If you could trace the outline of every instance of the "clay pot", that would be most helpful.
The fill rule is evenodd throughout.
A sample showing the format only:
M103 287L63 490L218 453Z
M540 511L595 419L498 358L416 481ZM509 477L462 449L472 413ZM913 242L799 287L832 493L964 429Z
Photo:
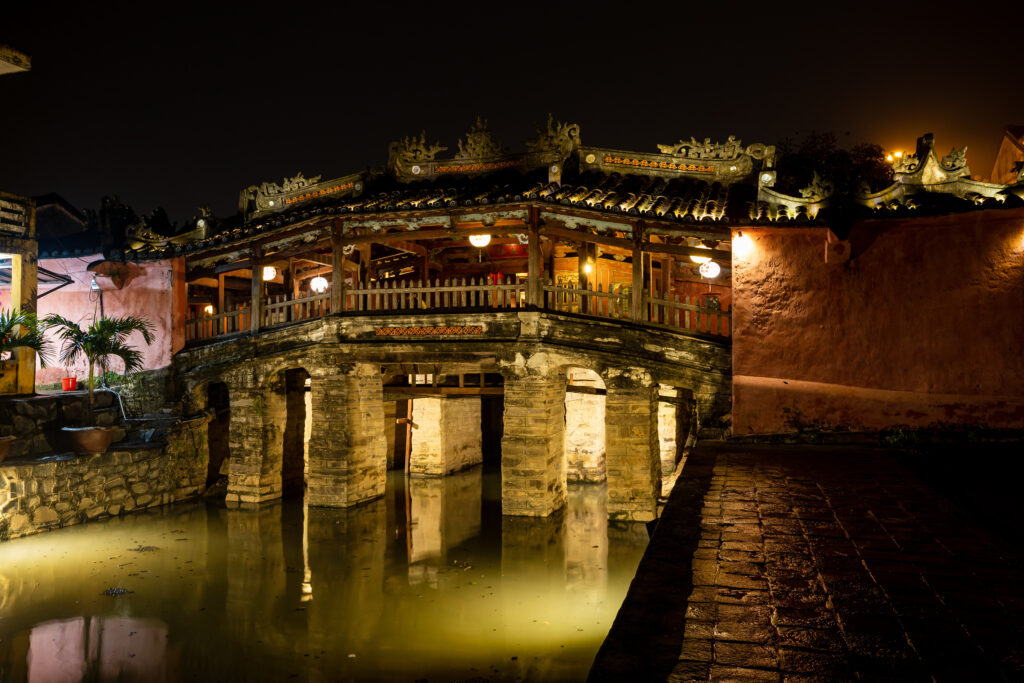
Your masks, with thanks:
M0 463L6 458L9 453L11 445L16 438L13 436L2 436L0 439Z
M105 453L113 440L114 428L110 427L63 427L62 431L69 439L73 450L78 454Z

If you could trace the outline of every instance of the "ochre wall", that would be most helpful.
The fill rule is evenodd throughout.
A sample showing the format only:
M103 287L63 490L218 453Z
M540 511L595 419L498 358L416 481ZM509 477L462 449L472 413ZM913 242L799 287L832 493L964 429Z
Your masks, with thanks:
M1024 428L1024 209L980 211L947 216L869 221L854 225L848 240L849 260L826 262L826 242L837 240L826 228L742 228L743 235L751 237L754 245L746 258L734 254L733 434L782 433L805 427L876 429L899 425L920 427L967 423L998 428Z
M108 277L98 276L97 281L103 292L103 309L106 316L138 315L155 325L155 340L147 347L139 334L134 332L128 342L143 353L143 369L150 370L168 366L173 352L181 348L173 343L182 336L181 327L173 324L173 302L175 291L184 287L174 288L175 260L162 260L136 264L140 272L119 291ZM75 282L37 300L40 318L55 312L85 326L99 313L99 303L90 292L92 273L86 270L89 263L103 259L102 255L77 258L49 259L40 262L40 266L54 272L69 275ZM36 371L36 384L56 383L65 374L65 370L56 359L53 365ZM87 373L86 364L83 359L72 370L72 374L84 381ZM119 372L123 371L123 364L118 360L114 360L110 369ZM60 346L55 342L55 351Z

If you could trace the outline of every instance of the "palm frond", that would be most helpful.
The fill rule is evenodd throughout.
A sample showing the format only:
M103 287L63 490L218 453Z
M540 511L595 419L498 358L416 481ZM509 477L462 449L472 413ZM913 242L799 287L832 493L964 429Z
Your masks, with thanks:
M50 360L51 346L49 340L44 337L43 330L35 314L15 309L10 311L0 310L0 354L20 348L27 348L35 351L40 361L41 366L45 367Z

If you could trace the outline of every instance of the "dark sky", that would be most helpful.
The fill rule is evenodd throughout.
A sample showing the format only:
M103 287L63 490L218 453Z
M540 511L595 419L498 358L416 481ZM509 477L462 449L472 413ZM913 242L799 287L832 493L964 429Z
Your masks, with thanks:
M26 2L3 10L0 40L33 55L32 72L0 77L0 189L30 195L57 191L78 207L96 207L104 194L116 194L142 214L161 204L179 221L208 203L221 215L235 212L238 191L247 185L301 172L333 177L385 163L388 142L423 130L452 149L479 113L488 118L497 136L515 150L551 110L559 119L580 123L584 144L642 150L688 137L772 142L812 131L836 131L843 143L877 142L889 148L912 149L917 135L934 131L940 152L966 144L973 175L987 178L1005 123L1024 123L1024 88L1019 73L1020 29L1002 5L963 1L955 12L935 3L764 3L748 6L725 2L618 3L604 11L594 2L556 3L335 2L324 12L311 3L280 1L270 5L111 4Z

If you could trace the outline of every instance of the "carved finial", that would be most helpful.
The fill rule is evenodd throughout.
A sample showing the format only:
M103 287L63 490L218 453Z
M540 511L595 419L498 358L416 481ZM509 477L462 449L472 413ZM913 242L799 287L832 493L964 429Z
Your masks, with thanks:
M465 144L460 140L457 145L459 150L454 158L458 160L478 159L502 156L504 152L501 143L494 140L486 120L478 116L475 123L467 134Z
M527 140L525 144L528 153L540 153L553 150L559 152L564 157L569 155L573 149L580 144L580 129L578 124L571 124L555 121L553 115L549 112L546 129L537 128L537 139Z
M948 171L956 171L966 166L966 155L967 145L960 149L953 147L949 155L944 156L941 161L942 167Z
M810 185L799 190L802 197L816 201L822 200L832 195L834 187L832 182L824 179L815 171Z
M699 142L693 137L688 141L681 140L675 144L658 144L657 146L662 153L690 159L715 160L729 160L737 158L741 153L743 149L742 143L734 136L730 135L725 143L712 143L710 138L705 138L703 142Z
M448 149L438 143L428 146L424 130L419 137L407 137L399 141L393 142L389 147L389 167L393 169L404 167L420 162L433 160L438 153Z

